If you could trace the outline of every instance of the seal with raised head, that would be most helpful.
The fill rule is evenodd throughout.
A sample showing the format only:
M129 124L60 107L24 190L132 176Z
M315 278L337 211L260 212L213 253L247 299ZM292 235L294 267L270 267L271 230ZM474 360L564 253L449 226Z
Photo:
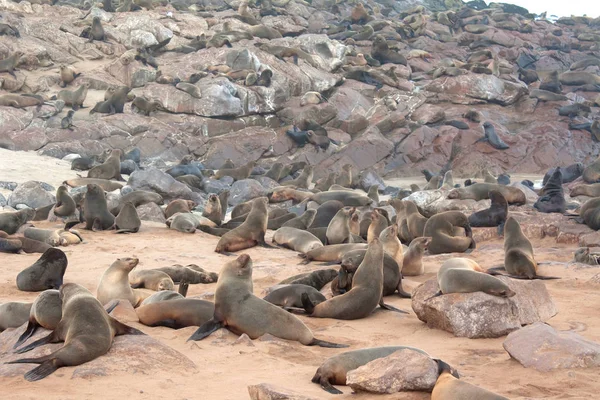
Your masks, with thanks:
M476 245L472 235L472 230L469 224L467 216L463 213L459 211L445 211L437 214L431 217L425 225L423 236L432 237L428 247L429 254L438 254L458 252L464 252L470 249L475 249ZM466 236L455 236L454 227L460 227L464 228Z
M481 200L488 199L490 191L496 191L501 193L507 201L509 205L522 205L526 204L526 197L522 190L515 187L489 183L475 183L467 187L452 189L448 194L447 199L458 199L463 200L468 199L472 199L477 201Z
M67 217L75 214L76 206L75 202L68 192L67 187L61 184L57 190L56 199L57 199L54 210L54 214L60 217Z
M460 380L457 372L450 366L441 360L435 360L438 365L438 376L435 385L431 394L431 400L453 400L457 399L472 400L509 400L508 398L494 393L466 382Z
M87 96L88 89L90 85L87 83L85 83L80 85L77 89L73 91L67 90L63 90L59 91L56 97L59 100L63 100L65 104L71 106L74 111L78 110L79 108L83 108L83 104ZM74 114L70 114L71 117Z
M85 229L92 230L107 230L113 228L115 220L115 217L109 212L104 190L96 184L88 184L84 202L84 219L86 223Z
M490 208L473 213L469 216L468 221L471 227L499 227L503 233L503 227L508 215L508 203L500 191L493 190L489 192L489 197L491 201Z
M24 54L22 51L18 50L11 55L4 59L0 61L0 72L7 72L11 75L16 78L14 72L19 63L20 59Z
M174 329L179 329L191 326L201 326L212 318L215 311L215 307L213 303L208 301L197 299L176 298L170 300L151 303L142 305L135 310L141 323L147 326L165 326Z
M553 168L549 169L547 173L545 174L543 179L542 184L545 185L555 171L556 169L560 169L562 173L562 180L563 184L570 183L572 182L582 175L584 168L582 163L576 163L565 167L561 167Z
M406 346L385 346L387 347L366 348L342 353L329 358L318 368L312 379L312 383L318 383L326 391L333 394L344 394L331 385L346 385L346 381L348 372L352 371L374 360L386 357L400 350L407 349L413 350L424 354L428 354L421 350Z
M238 258L227 263L222 267L215 292L215 312L213 318L204 324L191 336L189 340L201 340L217 330L224 327L237 334L246 333L252 340L268 333L282 339L298 341L305 345L314 345L339 348L347 346L332 343L317 339L304 323L292 314L252 294L252 259L246 254L242 254Z
M281 186L294 186L298 188L308 189L310 184L312 183L314 167L309 165L305 167L300 175L295 179L281 183Z
M170 276L166 273L158 270L137 270L129 273L129 283L132 288L144 288L156 291L170 290L174 290L174 283Z
M64 341L64 346L44 357L19 359L9 362L9 364L22 363L32 363L41 365L25 374L25 380L34 381L42 379L64 366L76 366L92 360L107 353L111 348L114 336L125 334L144 334L138 330L123 324L108 315L106 311L87 289L74 283L67 283L60 288L60 297L62 301L62 317L55 330L47 336L19 349L17 353L21 354L48 343L56 343Z
M403 65L407 66L407 59L401 54L397 52L390 49L384 36L379 34L375 36L375 38L372 43L371 52L371 56L382 64L390 63Z
M135 291L131 288L129 281L129 273L136 267L140 260L136 258L122 258L116 260L104 273L101 278L97 290L97 298L103 306L113 300L123 299L129 301L134 308L138 306L147 296L143 296L141 292Z
M220 226L222 221L221 217L223 213L222 211L221 204L218 194L211 193L209 196L203 211L201 215L207 218L213 222L218 226Z
M378 238L372 241L369 245L363 261L354 274L351 290L341 295L315 305L306 294L302 296L303 307L311 317L340 319L349 320L364 318L371 314L379 304L382 308L389 309L391 308L383 303L383 262L384 256L383 247Z
M49 330L54 330L60 321L62 314L62 301L59 295L59 291L54 289L42 291L34 301L30 311L28 324L25 330L14 345L14 349L18 347L32 336L40 326Z
M88 178L103 179L109 180L114 179L122 181L124 180L120 173L120 162L122 154L122 150L118 149L113 149L110 155L104 163L100 165L94 167L88 171Z
M64 252L56 248L50 248L44 252L40 258L35 263L18 274L16 280L18 290L32 292L43 291L49 289L58 289L63 283L63 277L68 264L67 258Z
M533 206L537 210L544 213L564 213L566 209L566 202L564 196L564 192L562 184L562 172L558 167L552 175L552 176L543 187L540 193L540 196Z
M301 253L306 253L317 248L324 247L320 240L308 231L290 227L283 227L274 232L273 238L273 242L285 247Z
M30 208L25 208L19 211L11 212L9 211L0 213L0 231L3 231L9 235L15 234L22 225L29 221L33 218L35 214L35 210Z
M339 210L332 219L327 228L326 234L327 240L327 244L332 245L347 243L352 243L352 239L349 225L351 217L356 209L346 207Z
M423 236L424 229L428 219L422 215L420 213L415 203L409 200L405 201L406 217L401 223L400 228L400 234L407 242L411 242L415 238Z
M326 297L316 289L311 286L300 284L290 284L288 285L282 285L276 288L263 298L265 301L281 307L291 307L298 308L302 307L302 303L301 298L304 293L306 293L311 301L316 302L322 302L326 300Z
M407 276L416 276L424 274L423 256L430 242L431 238L427 237L419 237L412 240L407 251L404 253L403 262L401 270L402 275Z
M504 150L510 147L500 139L496 133L493 125L489 122L485 122L483 125L484 131L484 137L475 142L486 141L493 147L500 150Z
M367 234L367 243L369 243L375 239L380 237L381 233L388 227L388 221L385 217L381 212L380 209L374 209L371 214L371 222L368 229Z
M216 246L215 251L219 253L242 250L258 245L266 245L264 238L267 228L268 218L267 209L268 199L265 197L260 197L253 201L252 209L244 222L238 227L231 230L223 235Z
M256 161L251 161L239 168L226 169L222 169L218 170L215 174L214 179L219 179L225 176L233 177L234 181L246 179L249 177L256 164Z

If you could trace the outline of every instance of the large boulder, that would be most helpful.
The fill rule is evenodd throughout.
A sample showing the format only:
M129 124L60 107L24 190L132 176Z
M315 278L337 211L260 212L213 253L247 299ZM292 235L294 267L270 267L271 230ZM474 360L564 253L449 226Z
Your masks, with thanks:
M148 169L135 171L130 177L127 184L135 190L146 190L155 192L167 199L180 199L197 200L199 195L191 191L188 186L176 180L171 176L155 168L150 168Z
M383 394L396 393L402 391L432 391L438 377L438 364L427 355L411 349L402 349L388 356L374 360L358 368L347 373L347 384L356 392L367 392Z
M511 82L498 78L493 75L477 74L468 74L455 77L449 77L445 76L437 79L430 83L427 87L428 91L437 93L446 100L460 104L470 104L482 100L499 104L504 106L513 104L520 98L528 92L527 86L523 82L517 83Z
M586 339L577 333L568 331L560 332L546 324L540 322L527 326L509 334L503 344L504 349L515 359L526 368L533 368L537 370L546 372L554 369L565 368L587 368L600 366L600 344Z
M262 384L248 386L248 391L249 395L252 400L316 400L315 398L309 397L289 389L283 388L273 385L265 383L260 383Z
M143 221L149 221L161 223L166 223L165 215L163 211L160 206L155 203L151 202L151 203L144 204L137 207L136 210L139 218Z
M253 179L245 179L234 182L230 189L229 204L233 206L240 204L258 197L265 196L267 192L265 188L257 181Z
M487 294L482 292L447 294L432 298L440 289L436 278L430 279L415 289L412 299L412 307L418 318L430 327L448 331L459 337L478 338L491 338L500 337L518 329L522 326L549 319L557 313L556 307L543 282L539 280L524 281L498 276L517 294L509 299Z
M15 189L9 196L7 200L9 206L14 207L20 204L24 204L31 208L38 208L46 206L56 202L56 196L45 189L45 183L34 181L29 181L18 185Z

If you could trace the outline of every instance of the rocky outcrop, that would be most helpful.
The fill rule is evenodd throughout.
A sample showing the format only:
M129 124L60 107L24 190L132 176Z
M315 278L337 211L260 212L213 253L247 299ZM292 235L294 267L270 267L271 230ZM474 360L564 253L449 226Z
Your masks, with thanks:
M517 294L510 298L503 298L480 292L462 294L456 293L443 295L432 298L439 290L437 279L430 279L414 290L412 297L412 307L418 318L430 327L448 331L459 337L478 338L489 338L500 337L518 329L522 326L549 319L557 313L557 309L546 288L542 281L520 281L505 277L497 277L506 283Z
M48 185L41 182L33 181L29 181L17 186L14 190L8 197L7 202L10 207L15 207L18 205L25 205L31 208L40 208L56 202L56 196L46 189L51 189Z

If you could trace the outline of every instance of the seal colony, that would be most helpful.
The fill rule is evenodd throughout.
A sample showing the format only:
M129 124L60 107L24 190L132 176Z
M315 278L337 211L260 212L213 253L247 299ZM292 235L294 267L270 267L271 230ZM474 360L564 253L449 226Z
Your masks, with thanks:
M282 341L292 357L311 352L314 366L325 360L312 379L333 394L352 370L401 350L425 351L405 346L365 348L362 335L338 337L337 325L347 330L360 329L362 319L376 327L404 325L415 317L383 301L418 302L414 287L430 277L441 288L430 304L451 298L464 303L479 293L504 306L528 294L509 279L554 279L539 272L538 255L522 214L563 213L595 230L599 228L599 160L551 166L539 191L531 182L510 184L513 159L532 160L517 153L524 139L511 123L501 124L489 107L529 101L533 109L550 107L574 129L590 132L589 142L600 139L596 103L584 97L599 90L598 74L581 70L600 66L595 56L597 37L585 31L567 49L558 37L571 35L571 26L579 24L593 29L599 23L589 18L567 18L542 47L567 54L573 48L591 56L574 62L568 71L536 71L530 46L512 56L484 34L501 30L530 34L536 25L550 25L519 8L466 6L430 14L422 5L399 12L393 7L368 3L320 5L322 15L296 32L265 17L302 17L298 1L242 2L236 12L221 12L229 6L169 4L168 23L180 24L184 17L203 18L206 33L179 37L177 46L168 45L171 37L140 49L121 44L121 13L165 7L147 2L124 2L117 8L108 0L100 5L115 20L89 13L83 19L82 43L129 68L136 81L109 86L95 105L85 100L100 84L78 65L60 65L56 97L19 92L17 85L31 67L31 57L18 49L27 36L3 23L0 32L12 37L6 58L0 61L4 89L12 93L0 95L0 107L32 108L33 117L62 128L60 135L80 135L92 120L120 121L127 134L114 136L108 149L92 138L70 162L82 174L58 187L55 200L34 209L20 202L0 213L0 251L19 258L36 251L38 260L9 279L12 291L41 292L31 303L9 301L0 305L0 329L24 329L10 347L19 355L44 344L64 341L64 346L42 357L12 359L9 364L41 364L24 375L28 381L43 379L58 369L72 367L106 355L116 335L141 333L106 314L117 305L135 308L135 314L150 336L158 329L195 327L191 354L214 345L208 337L221 328L253 340ZM86 253L86 241L106 241L103 252L116 252L111 244L118 232L147 241L148 253L158 247L171 258L197 257L192 264L146 268L144 255L122 254L101 265L90 256L86 264L106 271L97 275L95 295L73 280L83 265L66 262ZM461 76L491 80L489 87L509 88L500 95L469 93L468 110L454 111L416 109L399 116L405 92L427 91L436 104L448 102L446 90L436 92L438 78L462 88ZM378 142L401 155L424 152L407 166L425 170L427 186L389 187L377 174L391 167L386 156L374 151L372 164L362 150ZM178 151L171 149L165 165L153 158L172 142L153 121L183 111L204 117L193 136L209 138L201 143L186 141L184 130ZM460 379L456 369L440 359L432 359L438 370L432 398L504 398ZM366 104L374 91L378 108L369 113L376 125L357 111L342 116L339 98L349 80L359 81L362 89L348 93ZM251 110L256 120L243 119L259 131L270 117L269 143L238 143L237 125ZM415 48L418 40L451 41L453 35L461 35L453 59ZM487 260L489 246L478 246L485 237L502 238L505 277ZM293 94L279 90L290 72L302 70L311 83ZM468 158L472 153L485 154L486 170L462 184L457 171L475 171ZM191 285L216 283L214 298L186 298ZM197 70L188 77L164 61L186 56ZM442 131L435 149L425 140L403 153L420 133ZM1 147L22 147L17 137L0 135ZM594 254L585 249L576 253L575 261L593 264ZM392 130L403 128L408 140L393 142ZM301 346L327 347L332 357L326 360L322 353ZM253 284L274 284L259 298ZM576 196L593 197L578 209L572 200ZM28 343L40 327L53 332ZM60 31L79 39L67 20ZM315 71L334 78L327 84L313 77ZM204 56L220 47L221 55L205 63ZM321 263L340 264L339 268L313 269ZM582 94L584 101L562 94L568 90ZM476 309L466 322L486 316ZM435 204L422 200L430 195L442 200ZM292 260L309 267L286 268ZM160 228L147 222L149 218L167 225ZM574 183L569 199L563 185ZM129 121L146 121L144 127L129 125ZM286 254L281 264L270 254ZM177 252L182 242L187 246L185 256ZM218 104L219 110L205 110L206 104ZM63 251L55 247L81 243ZM264 275L253 279L253 268ZM301 4L312 12L313 4Z

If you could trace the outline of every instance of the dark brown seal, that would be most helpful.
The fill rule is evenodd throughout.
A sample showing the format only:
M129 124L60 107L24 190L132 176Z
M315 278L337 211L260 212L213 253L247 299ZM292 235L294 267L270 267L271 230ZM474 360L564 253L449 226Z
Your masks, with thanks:
M427 248L430 254L437 254L459 252L464 252L470 249L474 249L476 245L472 235L472 230L470 226L466 215L459 211L447 211L432 216L426 223L423 236L432 238ZM455 236L454 227L463 227L467 236Z

